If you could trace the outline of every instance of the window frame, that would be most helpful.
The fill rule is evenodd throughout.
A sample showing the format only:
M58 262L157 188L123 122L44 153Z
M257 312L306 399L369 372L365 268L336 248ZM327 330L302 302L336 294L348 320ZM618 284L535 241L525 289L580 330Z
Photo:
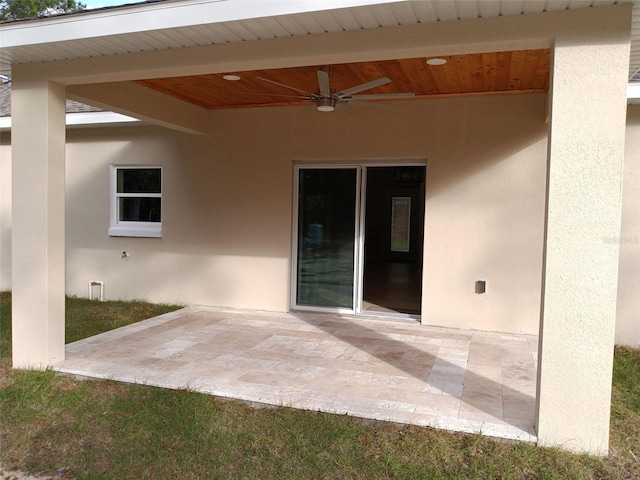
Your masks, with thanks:
M162 238L162 222L163 210L162 206L163 192L163 170L162 166L156 165L110 165L110 226L108 230L108 236ZM128 169L160 169L160 193L117 193L117 179L118 171ZM159 198L161 203L160 218L160 222L147 222L125 221L119 220L119 198Z

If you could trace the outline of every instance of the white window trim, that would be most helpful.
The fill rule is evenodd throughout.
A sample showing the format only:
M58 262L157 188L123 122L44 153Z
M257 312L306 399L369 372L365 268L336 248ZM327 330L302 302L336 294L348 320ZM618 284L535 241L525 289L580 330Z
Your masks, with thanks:
M162 238L162 212L160 222L143 222L119 221L118 216L118 198L123 197L146 197L163 198L163 172L161 166L151 165L112 165L110 168L110 227L108 231L109 236ZM160 194L136 193L117 193L117 171L120 169L140 169L138 168L160 169L161 173L161 190Z

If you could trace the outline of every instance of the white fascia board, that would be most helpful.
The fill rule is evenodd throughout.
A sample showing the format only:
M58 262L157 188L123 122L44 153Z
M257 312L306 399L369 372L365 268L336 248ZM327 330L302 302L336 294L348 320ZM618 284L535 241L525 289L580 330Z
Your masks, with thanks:
M106 36L218 23L296 14L375 5L407 2L409 0L322 0L237 0L179 0L145 4L134 4L130 6L46 18L29 21L22 21L0 24L0 49L63 41L69 41Z
M99 126L116 125L136 123L142 123L138 119L112 112L86 112L82 113L74 113L66 114L66 127L75 127L86 126L84 127ZM11 117L0 117L0 131L11 130Z
M140 120L132 117L112 112L86 112L82 113L71 113L66 115L66 126L94 126L112 124L122 124L140 122Z
M627 104L640 104L640 83L634 83L628 84L627 91Z

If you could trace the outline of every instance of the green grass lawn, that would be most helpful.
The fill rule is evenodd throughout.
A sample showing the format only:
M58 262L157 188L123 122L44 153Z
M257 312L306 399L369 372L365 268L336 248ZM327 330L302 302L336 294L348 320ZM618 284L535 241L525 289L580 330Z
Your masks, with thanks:
M445 479L640 479L640 351L616 348L612 415L611 454L605 459L576 455L554 449L503 443L479 436L457 434L417 427L365 422L349 417L284 408L254 408L243 403L185 391L177 391L106 381L79 381L52 372L16 371L8 369L10 294L0 292L0 350L4 367L0 372L0 403L2 415L0 460L5 468L48 473L59 471L63 478L107 479ZM172 306L155 306L140 302L96 302L72 298L67 299L67 337L69 341L176 308Z
M179 305L155 304L142 301L112 301L100 302L84 298L66 297L66 321L65 342L69 343L165 313L181 308ZM11 360L11 292L0 292L0 365L7 365Z

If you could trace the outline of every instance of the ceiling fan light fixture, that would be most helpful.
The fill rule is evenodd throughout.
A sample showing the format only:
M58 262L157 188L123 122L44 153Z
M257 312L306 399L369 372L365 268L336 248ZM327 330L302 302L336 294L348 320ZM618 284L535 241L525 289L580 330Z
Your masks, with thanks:
M335 103L333 99L329 98L319 98L317 101L317 105L316 107L318 111L323 112L331 112L333 111L335 107Z

